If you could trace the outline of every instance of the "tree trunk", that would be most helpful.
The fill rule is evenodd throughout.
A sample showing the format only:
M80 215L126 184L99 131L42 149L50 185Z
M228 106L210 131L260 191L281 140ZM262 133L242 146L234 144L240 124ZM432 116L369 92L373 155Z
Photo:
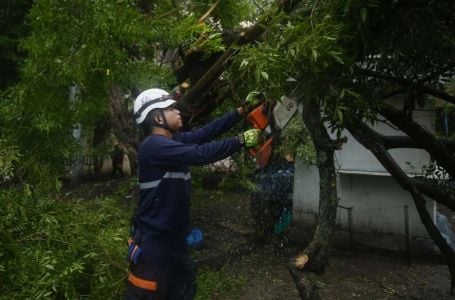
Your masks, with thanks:
M104 118L98 122L95 126L93 133L93 138L91 144L92 149L95 149L107 139L110 131L109 122L108 118ZM99 157L96 153L92 158L93 158L93 167L94 175L99 175L101 171L103 162L103 157Z
M372 152L391 175L395 178L402 188L406 190L411 194L422 222L430 236L436 244L446 259L450 273L451 272L452 288L455 282L455 254L453 250L448 244L434 223L426 207L425 199L422 194L422 192L406 174L387 151L376 132L359 120L354 120L346 126L353 136L363 145Z
M110 121L111 127L120 145L126 152L130 163L131 173L133 175L137 173L137 150L139 138L134 124L134 120L131 113L128 111L127 106L122 103L123 93L118 87L112 87L110 93L110 104L109 108L110 116Z
M311 271L319 274L323 273L328 262L330 251L335 230L337 208L338 202L336 176L334 164L334 142L330 137L321 119L320 110L318 101L314 100L308 103L304 103L303 118L305 125L310 133L316 149L320 183L320 198L318 219L315 231L311 242L295 259L291 264L291 273L296 283L298 289L302 298L307 299L317 298L314 285L310 277L304 272Z

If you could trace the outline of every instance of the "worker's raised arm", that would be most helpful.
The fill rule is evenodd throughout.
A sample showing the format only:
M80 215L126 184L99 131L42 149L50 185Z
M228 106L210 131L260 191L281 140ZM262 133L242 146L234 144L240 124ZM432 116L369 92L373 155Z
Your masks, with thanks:
M158 166L171 166L194 165L208 164L225 158L240 150L242 146L240 141L237 137L225 139L220 141L214 141L209 143L195 144L179 142L159 135L152 135L145 141L140 150L138 158L142 165L143 166L151 165Z
M193 131L187 132L179 132L174 134L174 139L181 142L186 143L191 143L200 144L209 142L231 129L233 126L241 120L241 114L243 114L243 108L240 112L239 109L226 113L222 116L208 123L202 127Z

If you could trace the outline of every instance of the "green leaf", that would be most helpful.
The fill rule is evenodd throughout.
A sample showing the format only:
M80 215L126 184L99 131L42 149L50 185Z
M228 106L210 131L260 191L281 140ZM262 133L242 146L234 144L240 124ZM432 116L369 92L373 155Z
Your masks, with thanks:
M248 63L249 63L248 60L244 60L246 59L242 60L241 64L240 65L240 69L247 67Z
M341 52L337 51L329 51L329 54L340 64L344 65L345 63L341 57L340 56Z
M261 71L261 73L260 73L262 77L266 80L270 79L269 78L269 76L265 71Z
M360 16L363 23L365 23L367 18L367 14L368 12L366 8L364 7L363 6L360 10Z
M341 109L337 109L336 111L337 117L339 121L339 122L343 122L343 111L342 113Z
M293 48L292 47L289 51L290 56L295 57L296 53L295 49Z
M312 51L312 55L314 60L316 61L318 56L318 52L313 48L311 49Z
M355 98L360 99L361 97L361 95L360 94L353 91L349 89L346 89L347 94L348 93Z

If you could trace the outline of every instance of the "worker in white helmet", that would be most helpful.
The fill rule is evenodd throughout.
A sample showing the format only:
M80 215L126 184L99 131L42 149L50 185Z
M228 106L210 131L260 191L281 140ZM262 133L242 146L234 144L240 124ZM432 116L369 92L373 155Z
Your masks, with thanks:
M190 229L189 224L191 178L188 166L212 163L229 156L245 147L254 147L258 142L260 132L254 128L233 137L217 141L212 140L231 129L240 119L245 112L245 107L240 107L207 124L198 130L187 132L178 132L182 127L182 118L179 110L175 108L176 100L164 90L153 88L143 92L135 99L134 112L136 121L142 128L146 137L140 146L138 153L140 199L133 220L132 238L129 242L130 273L126 299L193 299L196 289L196 274L186 241Z

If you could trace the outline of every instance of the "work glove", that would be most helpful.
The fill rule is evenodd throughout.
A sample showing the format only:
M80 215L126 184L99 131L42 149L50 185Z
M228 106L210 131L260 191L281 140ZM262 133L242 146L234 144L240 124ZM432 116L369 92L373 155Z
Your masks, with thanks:
M238 138L240 142L243 146L247 148L256 147L258 144L260 140L261 135L261 131L257 129L250 129L238 135Z
M199 229L193 229L187 237L187 245L191 247L196 247L200 245L202 243L203 239L203 235L201 230Z
M242 102L241 105L245 111L245 112L249 112L250 111L254 108L258 106L260 103L264 101L264 95L258 91L251 91L247 96Z

